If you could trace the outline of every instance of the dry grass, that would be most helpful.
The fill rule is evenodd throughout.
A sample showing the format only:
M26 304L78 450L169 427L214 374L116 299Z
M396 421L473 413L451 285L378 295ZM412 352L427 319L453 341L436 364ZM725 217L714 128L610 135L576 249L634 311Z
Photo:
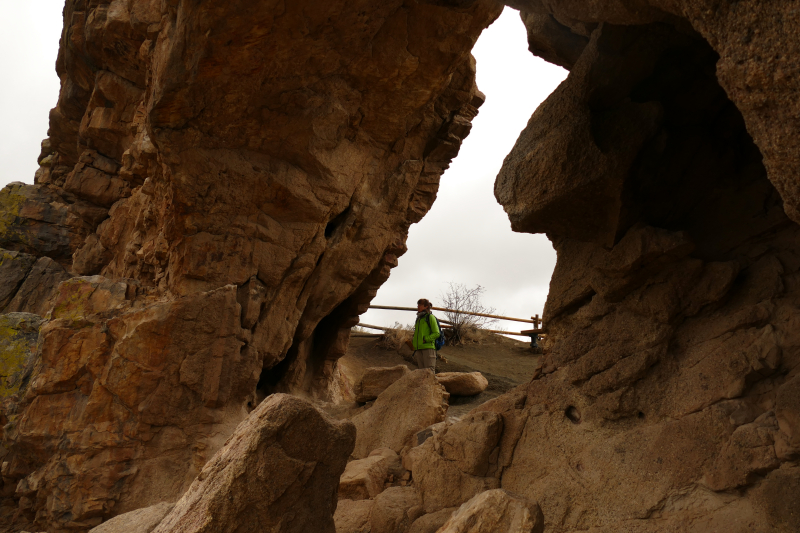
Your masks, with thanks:
M482 344L490 339L493 334L479 327L473 327L467 326L461 328L460 335L460 340L462 344L470 343L475 344Z
M413 326L409 325L403 325L396 321L393 328L386 331L377 344L381 348L393 350L399 350L406 342L411 340L413 336Z

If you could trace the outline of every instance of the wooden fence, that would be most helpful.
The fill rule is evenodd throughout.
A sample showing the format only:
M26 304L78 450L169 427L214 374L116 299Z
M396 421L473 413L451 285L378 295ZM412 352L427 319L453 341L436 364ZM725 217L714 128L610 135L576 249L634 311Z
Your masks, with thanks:
M484 330L492 333L528 337L533 340L540 335L544 334L544 330L542 321L537 314L529 319L518 318L496 315L463 311L437 307L432 307L432 310L449 313L460 314L475 316L533 324L534 328L529 330L523 330L519 332L513 332L498 330ZM412 307L380 306L371 304L370 309L409 311L417 312L418 308ZM364 324L359 324L360 327L377 330L386 331L393 328ZM452 323L446 320L440 319L439 322L443 324L442 328L447 328L452 327Z

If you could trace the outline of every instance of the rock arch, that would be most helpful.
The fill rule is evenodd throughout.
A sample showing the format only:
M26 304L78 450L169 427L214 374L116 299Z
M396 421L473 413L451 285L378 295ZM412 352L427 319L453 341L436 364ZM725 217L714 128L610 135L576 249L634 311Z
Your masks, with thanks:
M79 277L59 285L21 392L3 402L3 481L22 513L49 527L85 529L106 517L179 495L263 392L300 390L330 398L336 396L335 361L347 345L347 334L404 251L406 230L426 213L435 198L439 177L457 152L484 97L475 85L470 50L482 29L498 16L503 5L490 1L284 2L208 4L192 1L68 0L57 70L63 84L34 186L15 185L0 194L5 209L0 239L4 248L52 258ZM532 51L571 70L570 77L534 115L499 175L495 191L517 230L549 233L559 254L546 311L549 339L544 365L529 386L490 406L504 416L502 486L540 501L548 527L558 530L619 527L656 531L660 523L722 526L735 521L796 528L790 511L797 484L797 253L797 16L789 2L658 0L565 2L507 1L523 12ZM580 412L580 425L564 417L568 408Z

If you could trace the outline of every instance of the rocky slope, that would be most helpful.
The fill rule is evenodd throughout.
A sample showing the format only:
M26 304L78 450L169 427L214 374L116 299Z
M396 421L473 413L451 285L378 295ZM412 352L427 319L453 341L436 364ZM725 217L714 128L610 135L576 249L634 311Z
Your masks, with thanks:
M202 488L204 467L265 395L283 391L336 401L336 360L344 354L350 330L405 249L405 232L429 210L442 172L456 154L484 97L475 86L470 47L503 7L489 0L402 0L380 2L202 3L185 1L67 0L57 70L63 84L34 185L13 184L0 192L0 235L4 354L2 393L2 517L50 531L84 531L119 513L177 500L192 486ZM483 490L501 488L524 497L525 517L540 508L546 531L793 531L800 528L795 508L800 492L800 312L800 236L798 11L792 2L684 0L508 0L522 12L532 52L570 69L570 76L535 113L498 175L495 192L517 231L548 233L559 255L544 316L549 341L531 383L497 399L422 445L403 451L414 487L394 487L374 505L392 525L418 520L473 500L460 516L480 521Z

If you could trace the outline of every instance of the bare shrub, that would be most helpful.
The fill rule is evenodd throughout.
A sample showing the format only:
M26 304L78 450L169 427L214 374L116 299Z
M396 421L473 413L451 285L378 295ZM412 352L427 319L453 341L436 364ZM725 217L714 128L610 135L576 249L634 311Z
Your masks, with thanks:
M400 348L413 338L414 327L410 325L403 325L396 321L392 328L386 330L376 345L385 349L396 350L400 350Z
M496 319L466 314L462 312L486 314L494 314L496 309L483 305L480 298L486 289L478 285L470 289L464 284L450 282L447 291L440 296L444 307L452 310L445 313L446 318L452 325L448 339L448 344L455 345L462 344L466 342L479 342L484 339L485 332L477 332L496 322Z

